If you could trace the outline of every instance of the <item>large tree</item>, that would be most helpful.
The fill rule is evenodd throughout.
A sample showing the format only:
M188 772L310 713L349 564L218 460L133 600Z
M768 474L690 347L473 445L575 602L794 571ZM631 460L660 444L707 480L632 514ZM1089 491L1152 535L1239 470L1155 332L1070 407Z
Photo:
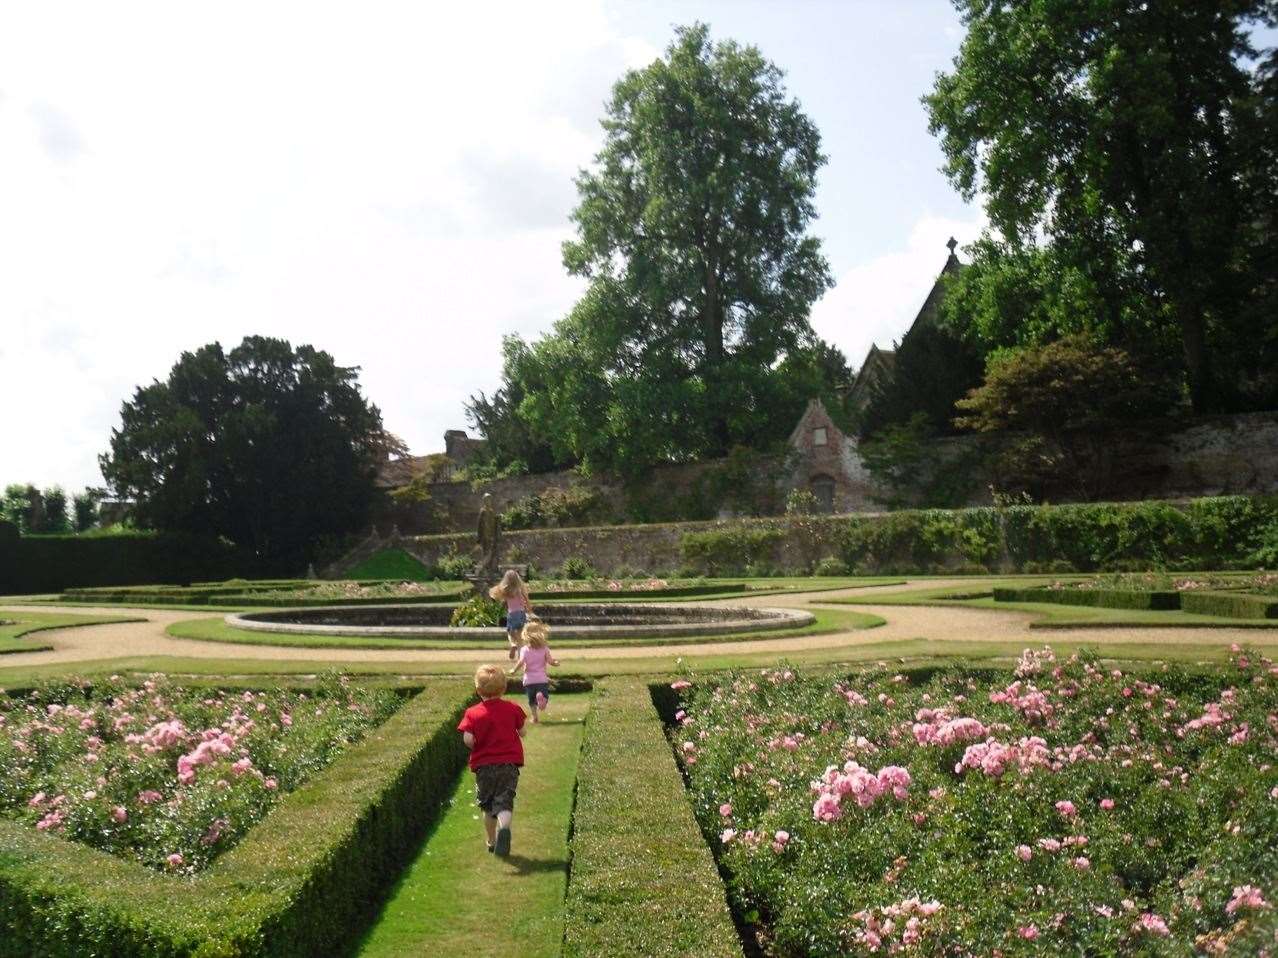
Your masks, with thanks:
M816 344L808 320L809 307L831 284L818 241L808 234L817 171L824 161L816 128L784 90L781 72L754 48L727 41L712 44L706 25L681 28L663 58L627 74L615 85L603 124L606 140L593 168L577 177L580 202L573 215L578 236L563 247L568 272L590 281L584 297L550 335L529 347L524 366L528 379L518 414L529 430L554 445L557 459L631 471L653 462L725 454L734 444L761 445L785 436L797 411L777 401L786 391L784 360Z
M143 527L223 537L251 548L268 563L281 568L301 569L319 546L366 526L374 499L376 468L401 445L384 430L379 410L364 398L358 384L358 368L338 366L331 355L306 345L295 348L280 339L249 337L227 354L217 342L183 354L164 381L140 388L121 410L121 428L113 430L110 451L99 458L103 474L117 497L137 501L132 516Z
M939 75L926 103L947 159L947 174L968 199L982 192L994 233L976 255L955 305L1018 299L1016 276L1028 277L1052 297L1047 303L1022 303L991 325L1039 321L1048 327L1044 340L1085 326L1094 338L1133 342L1151 328L1173 330L1194 407L1204 411L1227 405L1233 386L1212 366L1213 342L1238 336L1236 322L1256 284L1254 257L1261 200L1256 165L1264 134L1267 88L1257 80L1250 27L1275 15L1273 0L1032 0L955 0L968 30L952 71Z

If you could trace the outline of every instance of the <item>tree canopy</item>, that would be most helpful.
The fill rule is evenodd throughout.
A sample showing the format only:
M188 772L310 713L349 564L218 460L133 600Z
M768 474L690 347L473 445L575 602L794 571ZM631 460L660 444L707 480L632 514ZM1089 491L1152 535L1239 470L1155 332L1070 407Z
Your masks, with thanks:
M951 319L991 346L1043 341L1072 333L1178 358L1195 410L1204 411L1261 401L1245 370L1263 370L1276 356L1258 353L1257 346L1276 340L1274 312L1256 308L1260 299L1273 296L1274 190L1274 60L1253 50L1251 27L1278 16L1273 0L1150 0L1139 4L1123 0L1012 2L1005 0L955 0L968 30L952 71L939 75L926 102L933 131L940 135L949 177L968 199L982 193L992 230L973 250L974 266L963 275L946 310Z
M606 140L593 168L577 177L576 237L563 246L567 271L590 282L584 296L551 333L531 345L507 341L504 385L492 401L477 396L469 406L472 421L512 457L520 444L507 439L510 410L533 444L524 454L630 472L652 463L719 455L740 443L757 446L784 438L809 395L796 399L794 376L831 368L829 351L821 352L808 321L809 307L832 283L817 239L808 235L817 171L824 162L815 126L783 89L782 73L753 47L711 40L706 25L679 28L664 57L626 75L615 85L603 122Z
M295 349L284 340L252 336L227 353L217 342L183 354L164 380L139 388L121 410L122 425L112 432L110 451L99 458L103 474L117 497L135 500L134 521L144 528L218 536L248 547L279 569L300 568L321 545L366 526L374 499L376 468L393 452L403 452L402 444L384 430L379 410L364 398L358 384L358 367L339 367L331 355L306 344Z

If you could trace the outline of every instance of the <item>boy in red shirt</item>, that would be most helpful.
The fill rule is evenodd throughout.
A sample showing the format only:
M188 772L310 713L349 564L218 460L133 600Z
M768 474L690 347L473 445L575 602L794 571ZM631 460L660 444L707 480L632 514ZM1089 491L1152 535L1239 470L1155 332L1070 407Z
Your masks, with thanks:
M524 758L521 739L525 734L525 713L521 707L502 698L507 685L505 672L497 666L483 665L476 670L474 683L482 702L467 709L458 727L470 752L469 767L475 774L477 803L483 811L488 851L503 857L509 854L514 801L520 771Z

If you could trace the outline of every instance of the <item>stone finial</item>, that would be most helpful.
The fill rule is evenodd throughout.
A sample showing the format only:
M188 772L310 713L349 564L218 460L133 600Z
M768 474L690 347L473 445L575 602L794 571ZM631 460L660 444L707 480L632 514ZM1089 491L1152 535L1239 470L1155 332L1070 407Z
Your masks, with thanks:
M952 235L947 242L946 245L949 251L950 255L954 255L958 242Z

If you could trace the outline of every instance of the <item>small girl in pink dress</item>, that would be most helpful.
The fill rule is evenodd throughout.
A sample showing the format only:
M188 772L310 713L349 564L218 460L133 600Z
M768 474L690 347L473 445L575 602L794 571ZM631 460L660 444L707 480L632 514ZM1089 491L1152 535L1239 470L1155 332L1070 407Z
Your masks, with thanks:
M523 644L519 651L517 664L508 674L513 676L523 669L523 686L527 695L533 723L537 723L548 706L550 688L547 671L547 666L558 666L559 662L552 655L548 645L549 627L538 619L533 619L524 626L522 636Z

